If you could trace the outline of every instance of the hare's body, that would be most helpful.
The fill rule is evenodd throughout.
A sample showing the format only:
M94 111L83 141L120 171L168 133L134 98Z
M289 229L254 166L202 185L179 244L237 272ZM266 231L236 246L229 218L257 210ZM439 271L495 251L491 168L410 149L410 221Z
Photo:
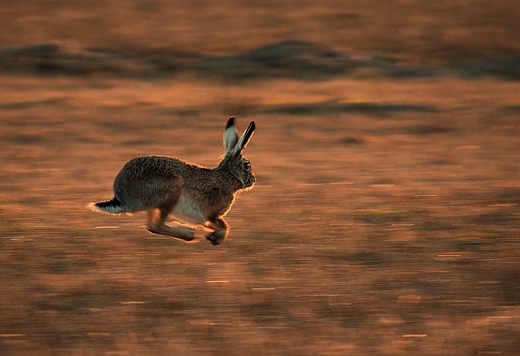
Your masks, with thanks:
M114 190L115 198L122 203L121 212L135 212L162 207L171 206L170 214L178 216L189 223L202 224L214 217L225 215L232 205L236 192L242 188L240 182L218 167L213 169L209 169L186 163L178 159L159 156L141 156L130 160L123 168L117 176L114 183ZM221 187L224 182L227 186L234 185L233 189L222 189Z
M220 244L228 234L228 225L222 218L230 210L238 191L251 187L255 183L255 178L250 169L249 163L241 154L254 129L254 122L249 127L239 141L234 124L234 118L229 118L224 136L224 143L227 150L226 155L217 168L210 169L187 163L179 159L160 156L140 156L129 161L116 176L113 188L115 196L112 200L91 205L95 210L112 213L148 211L148 230L155 233L167 235L189 241L195 238L193 230L186 226L169 226L164 223L169 215L180 221L206 226L214 231L206 237L215 245Z

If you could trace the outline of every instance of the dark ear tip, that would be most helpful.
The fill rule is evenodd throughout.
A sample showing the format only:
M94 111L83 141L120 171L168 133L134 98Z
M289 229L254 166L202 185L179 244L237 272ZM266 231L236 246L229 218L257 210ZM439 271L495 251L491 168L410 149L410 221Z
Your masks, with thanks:
M234 116L230 116L232 117L229 117L226 123L225 129L227 129L232 126L235 126L235 122L236 118Z
M249 125L250 130L255 130L256 126L254 121L251 121Z

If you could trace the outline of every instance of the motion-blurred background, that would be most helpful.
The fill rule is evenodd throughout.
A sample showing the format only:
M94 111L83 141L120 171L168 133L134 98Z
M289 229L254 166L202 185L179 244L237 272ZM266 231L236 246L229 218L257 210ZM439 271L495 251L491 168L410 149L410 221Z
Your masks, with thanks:
M0 355L272 355L517 355L520 351L520 175L520 33L518 1L365 1L38 1L4 2L0 11ZM258 128L245 152L258 178L254 190L241 194L227 218L231 228L230 238L216 249L205 241L190 245L145 231L145 214L115 217L95 214L85 208L89 202L112 198L112 180L127 160L139 154L162 154L213 167L222 155L223 126L230 115L237 116L242 130L254 119Z

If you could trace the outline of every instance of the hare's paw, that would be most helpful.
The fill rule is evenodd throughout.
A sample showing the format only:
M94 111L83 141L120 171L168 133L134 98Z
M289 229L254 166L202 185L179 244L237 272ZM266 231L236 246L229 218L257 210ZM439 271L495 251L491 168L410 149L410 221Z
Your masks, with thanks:
M206 237L211 243L214 246L220 245L224 240L227 234L227 231L214 231L214 232L206 236Z

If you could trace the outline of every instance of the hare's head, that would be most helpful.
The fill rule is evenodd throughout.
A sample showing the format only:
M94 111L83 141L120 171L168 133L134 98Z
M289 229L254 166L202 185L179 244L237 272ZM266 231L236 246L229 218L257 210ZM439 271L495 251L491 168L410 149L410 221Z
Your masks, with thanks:
M241 137L238 137L238 135L235 124L236 119L234 117L230 117L226 124L224 134L224 146L226 149L226 155L218 166L225 169L240 181L242 185L242 189L246 189L252 187L256 179L251 170L250 162L246 158L242 156L242 152L250 139L255 129L255 123L251 122Z

